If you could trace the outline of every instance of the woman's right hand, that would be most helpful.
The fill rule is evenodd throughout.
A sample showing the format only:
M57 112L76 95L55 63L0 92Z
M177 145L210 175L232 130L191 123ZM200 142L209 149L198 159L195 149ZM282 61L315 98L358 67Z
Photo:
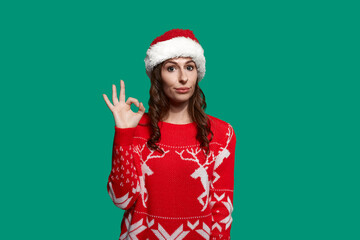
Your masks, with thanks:
M120 95L118 101L116 87L113 83L112 90L113 103L112 105L107 96L103 94L104 99L107 105L111 111L113 113L116 127L121 128L132 128L137 126L140 120L145 112L145 108L141 102L134 98L129 97L125 103L125 85L123 80L120 80ZM131 104L134 103L139 109L139 111L135 113L131 110Z

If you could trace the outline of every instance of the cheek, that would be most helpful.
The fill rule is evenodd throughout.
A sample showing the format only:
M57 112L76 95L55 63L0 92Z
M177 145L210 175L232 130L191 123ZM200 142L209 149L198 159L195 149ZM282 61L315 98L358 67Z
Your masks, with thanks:
M194 76L197 76L198 72L197 73L197 69L196 69L192 71Z
M163 90L166 95L168 96L173 95L173 93L171 89L172 89L171 86L170 86L166 84L163 85Z
M173 85L173 84L176 80L177 79L173 77L177 77L173 74L169 73L163 73L162 76L163 84L167 86L169 86Z

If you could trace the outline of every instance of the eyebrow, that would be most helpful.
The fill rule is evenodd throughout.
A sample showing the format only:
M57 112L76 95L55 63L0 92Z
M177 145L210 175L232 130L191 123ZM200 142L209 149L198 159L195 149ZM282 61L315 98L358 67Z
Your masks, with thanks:
M168 63L172 63L177 64L176 62L169 60L165 62L164 65ZM184 63L186 64L190 62L196 63L192 60L190 60Z

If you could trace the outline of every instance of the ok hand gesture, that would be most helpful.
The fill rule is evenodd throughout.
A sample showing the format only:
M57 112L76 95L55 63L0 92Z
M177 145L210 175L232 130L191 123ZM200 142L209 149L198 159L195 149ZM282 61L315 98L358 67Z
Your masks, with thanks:
M136 98L129 97L125 103L125 85L123 80L120 80L120 97L118 101L116 87L113 83L112 87L113 93L112 91L113 103L112 105L107 96L103 94L104 99L107 105L113 114L115 121L116 127L123 128L132 128L137 126L140 120L145 112L145 108L142 103L140 103ZM139 108L138 112L134 113L130 108L132 103L133 103Z

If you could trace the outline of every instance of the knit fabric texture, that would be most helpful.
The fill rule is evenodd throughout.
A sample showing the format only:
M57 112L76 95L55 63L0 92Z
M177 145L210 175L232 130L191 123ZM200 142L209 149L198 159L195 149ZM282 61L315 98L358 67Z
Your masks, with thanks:
M233 128L229 123L209 115L212 131L215 135L209 145L209 155L200 146L200 142L196 139L197 129L195 122L184 124L175 124L159 121L161 136L160 140L157 144L164 152L155 151L149 148L147 144L151 131L150 126L143 126L139 125L149 123L149 115L145 112L137 127L131 128L119 128L115 126L111 170L108 178L107 191L114 204L125 211L122 219L119 239L160 240L180 239L191 240L211 240L230 239L230 232L232 223L235 156L236 135Z

